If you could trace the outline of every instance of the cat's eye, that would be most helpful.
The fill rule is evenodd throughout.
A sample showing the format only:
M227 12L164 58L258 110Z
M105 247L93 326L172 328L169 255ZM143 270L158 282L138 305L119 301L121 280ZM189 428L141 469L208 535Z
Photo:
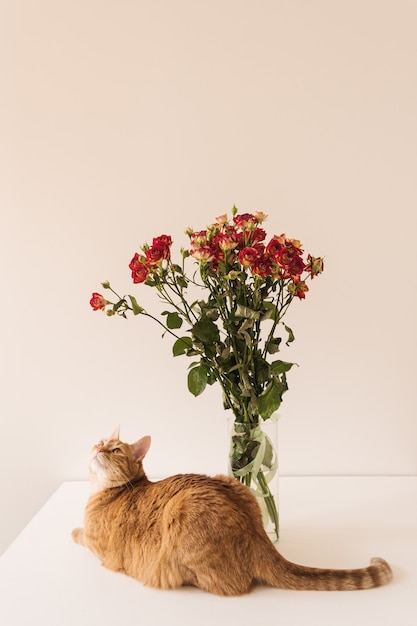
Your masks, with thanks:
M112 449L112 453L116 453L120 452L120 448L116 447L117 448Z

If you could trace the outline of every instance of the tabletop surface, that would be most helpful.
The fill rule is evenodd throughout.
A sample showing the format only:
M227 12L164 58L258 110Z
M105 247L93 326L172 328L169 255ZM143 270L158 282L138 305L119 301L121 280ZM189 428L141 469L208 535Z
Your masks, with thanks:
M228 624L297 626L370 624L412 626L417 625L417 477L281 477L279 486L280 530L279 551L290 560L310 566L346 568L366 566L372 556L381 556L391 564L395 579L386 586L371 590L347 592L287 591L258 586L248 595L236 598L222 598L188 587L173 591L160 591L147 588L127 576L106 570L89 550L73 543L70 534L73 527L82 525L84 508L89 494L89 484L85 482L65 482L61 486L0 558L0 623L5 626L101 626L224 625Z

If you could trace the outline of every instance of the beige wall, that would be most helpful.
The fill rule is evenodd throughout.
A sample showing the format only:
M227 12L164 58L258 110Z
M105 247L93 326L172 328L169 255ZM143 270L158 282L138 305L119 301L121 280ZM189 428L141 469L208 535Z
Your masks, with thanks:
M62 480L85 478L89 446L119 423L128 441L148 432L154 437L147 468L153 474L193 471L215 472L225 470L226 426L218 388L194 400L185 388L187 362L170 358L171 345L147 319L112 320L90 310L87 300L106 278L151 309L154 295L149 288L131 286L127 263L140 244L163 232L173 235L176 250L187 243L183 231L189 224L200 229L236 204L243 211L262 210L269 214L267 233L284 233L302 240L309 251L326 256L326 274L314 281L308 298L290 311L288 321L296 333L296 344L282 357L296 360L301 366L291 374L280 426L280 470L282 474L416 474L416 292L415 245L417 104L416 37L417 4L409 0L374 1L124 0L0 0L0 65L1 355L0 552Z

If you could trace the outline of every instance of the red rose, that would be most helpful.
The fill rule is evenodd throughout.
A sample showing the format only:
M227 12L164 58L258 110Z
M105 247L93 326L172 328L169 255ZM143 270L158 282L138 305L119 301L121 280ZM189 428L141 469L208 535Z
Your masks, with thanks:
M270 260L266 258L257 258L251 266L252 273L260 277L265 277L272 274L272 264Z
M100 310L105 308L107 300L100 294L95 292L93 294L92 292L92 297L90 300L90 304L94 311Z
M324 268L324 263L322 258L320 257L314 257L309 254L307 259L307 263L306 270L309 272L312 279L317 275L323 272Z
M219 247L215 248L211 247L210 249L211 249L213 255L213 259L217 264L220 262L224 262L226 259L226 252L222 249ZM230 252L229 255L230 257Z
M132 259L129 264L129 268L133 271L134 271L142 266L144 264L141 262L141 258L138 253L135 253L133 258Z
M299 280L301 275L305 268L305 264L301 257L297 255L295 256L294 256L287 270L290 275L293 279L297 279Z
M133 259L129 267L132 269L131 275L134 283L137 284L141 283L145 281L148 275L149 271L147 267L142 262L136 261L133 265Z
M288 289L290 293L291 294L295 297L297 297L300 299L305 299L305 293L310 290L309 289L305 282L306 281L302 281L295 283L291 283L288 285Z
M255 228L252 232L251 237L251 242L254 244L261 242L265 239L266 235L266 231L263 229L259 228Z
M169 246L165 245L162 243L155 243L153 246L145 251L146 260L149 265L156 265L162 261L169 259L170 253Z
M241 265L245 267L250 267L258 257L258 250L254 247L245 247L239 252L238 259Z
M287 270L292 260L292 255L285 247L279 251L276 252L273 257L275 262L281 267Z
M268 255L273 258L283 250L285 245L285 236L283 233L280 237L274 236L266 246L266 250Z
M171 236L167 235L162 235L153 239L153 245L162 245L168 247L172 246L172 240Z
M305 269L305 265L301 257L300 250L295 247L289 242L287 241L284 247L282 247L280 251L277 247L275 254L273 256L274 260L282 267L291 275L295 274L300 273Z
M254 216L254 215L247 213L244 214L236 215L233 219L234 224L239 227L243 228L247 228L250 225L255 225L259 222L258 221Z
M237 233L237 237L236 239L241 248L253 246L263 241L266 235L265 229L257 228L244 228L241 232Z

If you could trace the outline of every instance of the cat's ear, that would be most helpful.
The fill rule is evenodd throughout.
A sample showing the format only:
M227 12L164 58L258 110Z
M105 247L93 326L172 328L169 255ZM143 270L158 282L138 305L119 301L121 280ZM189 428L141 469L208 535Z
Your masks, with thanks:
M116 428L112 434L109 438L109 440L119 440L120 432L120 425L116 427Z
M151 436L146 436L131 445L132 452L135 460L141 462L146 455L150 447L151 441Z

